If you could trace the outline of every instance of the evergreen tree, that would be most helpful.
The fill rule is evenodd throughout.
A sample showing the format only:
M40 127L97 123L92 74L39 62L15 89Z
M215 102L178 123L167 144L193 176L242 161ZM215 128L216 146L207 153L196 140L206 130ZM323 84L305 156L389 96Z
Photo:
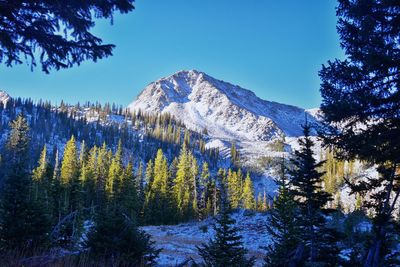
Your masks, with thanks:
M177 158L175 156L174 158L171 164L170 163L169 172L169 176L173 178L175 178L177 173L178 167L178 163L179 163Z
M399 91L400 69L399 40L400 30L398 1L359 1L339 0L339 4L337 9L339 33L342 47L347 56L347 60L335 60L322 68L320 75L322 81L321 90L323 101L321 107L326 125L341 125L340 131L328 128L325 138L325 142L337 148L339 156L350 160L356 158L378 165L379 176L371 177L363 177L352 182L348 181L353 193L368 194L369 198L364 200L363 206L369 208L373 215L374 235L369 248L365 253L364 262L364 267L385 265L385 255L396 248L396 244L392 243L388 237L393 228L393 215L395 204L398 200L400 195L400 176L398 170L400 162L400 138Z
M251 174L247 173L244 185L242 197L243 203L243 208L251 210L255 210L256 208L256 204L255 200L253 184L251 180L250 175Z
M45 180L47 172L47 168L48 164L47 159L47 151L46 144L43 148L42 152L41 152L38 164L38 167L34 169L32 173L32 177L33 181L42 182ZM35 192L35 197L37 197L37 192Z
M193 184L191 181L191 153L187 149L185 143L182 148L180 153L177 173L174 182L174 190L175 202L177 206L178 220L186 220L192 218L194 214L193 205L193 198L192 193L190 190Z
M137 171L135 177L136 186L137 194L137 205L139 214L139 220L142 220L144 216L143 211L144 211L143 208L145 200L145 184L143 171L143 163L140 161L138 170Z
M237 144L233 143L231 145L230 153L231 159L231 163L233 167L238 166L240 162L239 152L238 151L236 147L236 145Z
M241 204L242 200L242 182L243 178L241 173L240 170L238 172L232 171L230 168L228 171L227 181L228 187L228 194L230 202L231 207L234 209L238 208Z
M208 242L208 244L203 244L199 247L197 247L198 251L204 262L204 266L222 267L227 266L253 266L254 262L254 258L247 259L246 256L247 251L243 246L241 239L242 237L238 234L238 230L235 226L235 221L231 216L231 210L227 196L226 190L222 184L221 188L220 211L214 226L215 233L215 237Z
M190 134L188 130L186 129L185 128L184 137L184 143L183 141L184 146L188 148L189 146L190 148Z
M211 203L208 204L211 194L211 177L209 169L207 162L206 161L203 165L198 187L198 190L200 194L199 205L199 218L202 219L206 218L210 213Z
M107 178L109 171L109 161L107 148L105 143L103 143L102 147L98 150L96 172L96 182L97 180L96 189L96 205L100 207L102 207L106 205L106 197L107 199L106 190L106 186Z
M59 222L61 220L62 212L62 199L61 194L62 196L62 191L60 177L60 167L59 152L57 148L55 152L53 175L52 178L53 183L52 184L52 188L51 193L54 205L53 210L53 214L55 218L55 222Z
M95 219L95 226L91 228L86 241L86 246L89 250L90 254L96 257L106 265L109 266L151 266L155 265L155 261L160 251L154 248L154 242L152 242L149 235L138 229L133 220L114 207L110 210L102 209L99 210Z
M51 200L48 192L51 190L51 182L49 165L47 161L47 149L45 144L41 153L38 164L38 167L34 169L32 173L33 187L33 196L34 200L38 200L40 197L44 201L48 209L52 209L49 207Z
M171 196L169 195L168 170L167 160L160 148L157 153L156 157L154 161L154 169L153 173L154 177L152 182L149 186L149 189L146 195L145 200L145 213L147 218L146 222L150 224L166 224L171 222L172 218Z
M82 208L81 190L81 185L79 176L79 164L77 156L77 150L75 138L72 136L65 146L60 175L61 196L61 220L63 221L71 216L71 219L64 222L60 234L59 240L64 244L72 243L78 239L82 224L80 212Z
M259 192L257 198L256 205L257 211L262 212L266 210L263 204L263 196L261 192Z
M310 125L306 122L303 128L304 132L304 138L300 139L300 150L296 151L292 163L294 167L291 171L291 193L295 198L300 212L298 218L300 227L302 234L301 239L302 245L306 247L306 255L303 256L307 264L322 264L326 266L334 265L338 259L337 255L338 253L335 242L335 236L332 229L327 228L325 218L323 212L327 212L324 208L327 203L330 199L330 195L322 190L322 178L324 174L317 171L324 162L317 163L314 157L312 148L314 144L310 137Z
M286 176L284 161L282 158L280 178L275 181L279 188L277 197L274 201L274 207L271 209L267 227L268 234L272 237L272 244L267 247L267 254L265 258L265 266L293 266L295 263L295 259L293 259L295 250L300 238L299 237L300 231L296 217L297 207L295 200L289 189L289 182Z
M153 160L150 159L148 163L147 163L145 175L146 185L145 191L146 195L147 195L150 189L154 179L154 173L153 164Z
M84 199L84 206L87 208L91 208L92 212L94 207L96 199L95 200L96 190L96 179L97 157L97 147L95 146L90 149L89 154L86 160L82 164L80 177L80 181L83 185Z
M122 146L121 141L119 141L117 150L113 157L112 158L111 163L109 167L108 174L105 187L106 194L108 198L110 198L114 197L115 192L117 187L118 187L121 182L122 174L123 176L122 163Z
M62 162L61 169L61 177L60 175L62 185L67 185L69 184L77 178L79 171L79 167L77 157L77 150L75 138L74 136L71 136L71 139L66 143Z
M83 140L81 143L79 155L79 166L82 166L83 164L86 160L88 155L87 154L87 150L85 141Z
M132 220L134 220L137 218L138 202L138 198L136 185L133 173L133 165L130 161L127 166L124 170L122 180L120 185L118 189L117 204L124 213L126 215Z
M31 195L36 206L40 207L43 211L47 217L46 219L50 225L50 221L56 217L52 216L55 215L54 210L54 200L53 198L54 182L52 178L51 171L50 167L47 160L47 149L45 144L44 146L39 159L39 163L38 167L33 170L32 175L32 190Z
M198 204L199 206L199 198L198 189L199 191L198 184L198 175L199 169L196 158L190 153L189 155L190 165L189 192L191 192L192 204L193 213L193 217L197 217L199 219L200 217Z
M344 182L345 170L345 161L335 158L335 153L334 149L327 149L325 152L325 160L323 165L324 173L323 179L324 181L324 190L330 194L334 194L338 192L342 186Z
M30 197L32 180L29 175L27 163L28 162L29 136L29 127L24 116L20 114L10 125L11 128L6 145L7 153L7 172L1 194L0 211L0 249L31 249L43 246L47 242L50 223L49 218L43 206L31 196Z
M269 210L271 207L272 206L267 196L267 194L265 190L265 188L263 194L262 210L265 211Z

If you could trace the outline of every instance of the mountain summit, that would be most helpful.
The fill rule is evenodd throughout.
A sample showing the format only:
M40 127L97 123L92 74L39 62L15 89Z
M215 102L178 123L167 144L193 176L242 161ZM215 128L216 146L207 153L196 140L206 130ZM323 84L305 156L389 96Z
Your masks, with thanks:
M246 141L268 141L283 134L287 136L299 136L303 133L301 126L305 120L305 110L294 106L263 100L258 97L251 91L229 83L214 78L200 71L192 70L188 71L180 71L170 76L158 80L149 84L128 107L132 111L142 110L148 112L167 112L181 120L189 127L198 130L207 129L208 134L214 137Z
M1 103L5 106L10 99L11 98L9 94L6 91L0 90L0 103Z

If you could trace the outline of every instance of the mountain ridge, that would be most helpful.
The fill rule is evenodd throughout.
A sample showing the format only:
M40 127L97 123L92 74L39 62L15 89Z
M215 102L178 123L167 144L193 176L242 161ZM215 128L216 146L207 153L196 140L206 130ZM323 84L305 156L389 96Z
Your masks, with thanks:
M291 105L261 99L252 91L230 83L215 78L203 72L195 70L183 70L157 80L147 85L132 103L127 106L132 111L142 110L148 112L167 112L181 120L189 127L200 131L206 128L211 136L235 140L252 141L267 141L284 135L293 137L300 136L302 132L301 126L305 121L306 113L311 122L317 122L310 112L304 109Z

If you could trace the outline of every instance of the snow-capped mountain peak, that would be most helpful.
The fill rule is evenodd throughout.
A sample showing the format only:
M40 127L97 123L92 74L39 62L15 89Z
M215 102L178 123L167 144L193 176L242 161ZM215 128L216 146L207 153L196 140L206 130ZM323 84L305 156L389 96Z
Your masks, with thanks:
M11 97L10 96L6 91L0 90L0 103L1 103L5 106Z
M251 91L221 80L216 79L202 72L195 70L183 70L149 84L129 106L131 111L141 110L148 112L168 112L184 122L188 127L198 130L207 128L208 134L215 137L245 141L265 141L270 140L283 134L287 136L299 136L302 132L301 126L305 119L305 110L297 107L264 100L260 99Z

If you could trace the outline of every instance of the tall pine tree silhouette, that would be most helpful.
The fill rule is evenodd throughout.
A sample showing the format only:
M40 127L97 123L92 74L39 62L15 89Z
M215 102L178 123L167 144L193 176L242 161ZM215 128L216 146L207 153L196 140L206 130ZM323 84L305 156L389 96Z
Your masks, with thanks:
M238 232L238 228L235 225L235 221L231 216L231 209L227 194L226 185L221 185L220 204L220 213L216 218L216 222L214 226L215 233L215 237L210 240L208 244L203 244L197 248L200 256L201 256L204 262L204 266L222 267L227 266L253 266L254 262L254 258L246 259L247 250L243 246L242 238Z
M325 142L338 148L339 156L348 159L357 158L378 165L379 176L371 177L364 177L352 183L348 182L354 194L369 195L364 202L364 207L372 209L374 228L374 236L369 248L365 253L364 267L385 265L384 258L398 244L390 244L388 236L393 229L393 216L395 205L400 195L400 174L398 170L400 162L400 57L399 49L400 21L399 1L380 1L376 0L360 1L339 0L337 11L339 19L337 28L339 33L342 47L348 59L331 61L319 71L322 82L321 91L323 101L321 107L327 125L340 124L340 130L328 129Z
M289 180L287 177L285 162L285 158L282 158L280 173L280 177L276 179L276 183L279 187L277 197L274 201L273 209L270 210L267 228L268 233L272 238L272 244L266 247L267 253L265 260L265 266L290 266L290 263L295 262L295 251L300 239L300 228L298 224L297 216L298 208L293 195L290 191L289 186Z
M299 140L300 145L300 149L294 153L294 158L291 160L294 167L291 171L291 193L294 196L300 211L297 218L301 232L301 241L299 246L305 246L305 252L303 258L304 264L321 264L325 266L334 266L338 259L337 255L338 251L336 247L335 240L336 235L332 229L327 228L324 213L328 212L324 207L330 199L330 195L324 191L322 187L323 173L318 171L323 162L317 163L314 157L313 150L314 143L310 136L311 127L306 120L303 130L304 137Z

